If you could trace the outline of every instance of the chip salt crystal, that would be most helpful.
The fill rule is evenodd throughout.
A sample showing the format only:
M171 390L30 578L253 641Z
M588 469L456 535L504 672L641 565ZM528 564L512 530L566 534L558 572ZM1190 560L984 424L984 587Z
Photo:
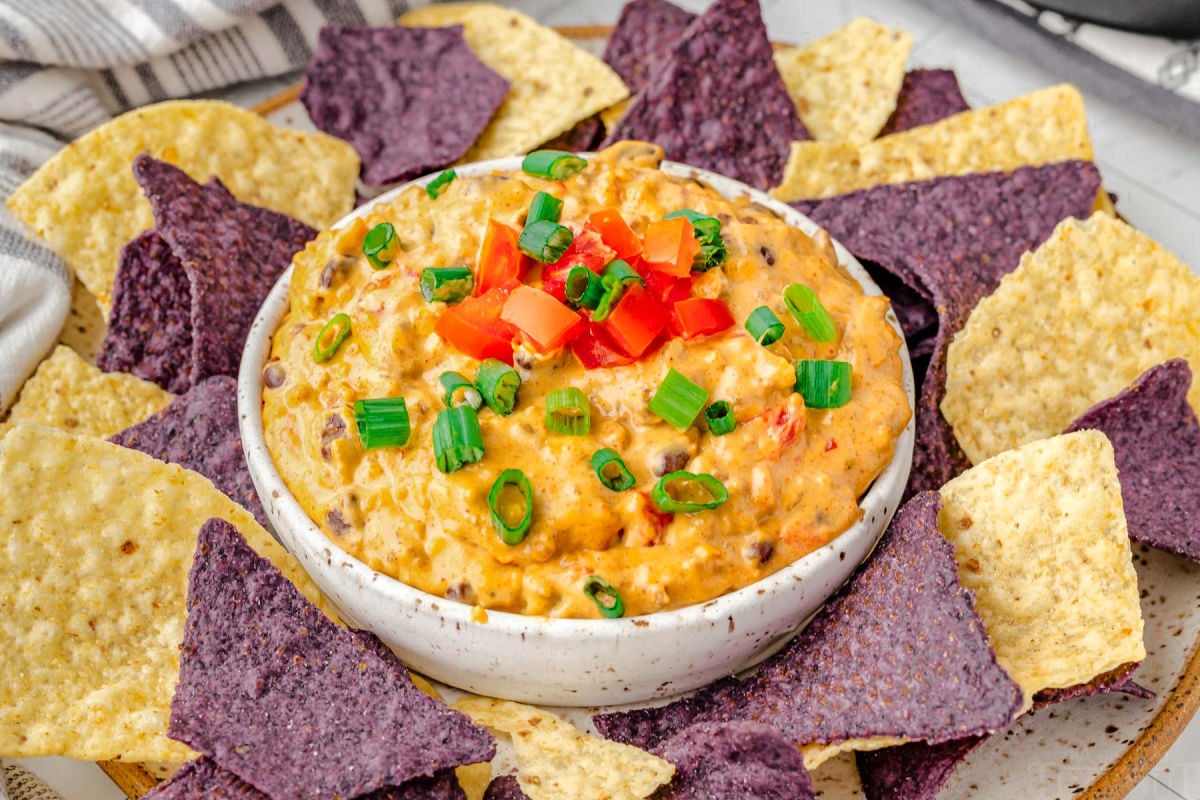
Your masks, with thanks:
M1144 234L1112 216L1097 213L1085 221L1064 220L1042 246L1023 257L1020 264L991 295L980 302L948 349L946 395L940 406L965 454L976 463L1010 448L1059 433L1092 406L1119 393L1148 368L1178 356L1200 365L1200 276ZM1194 381L1187 397L1193 408L1200 407L1200 388Z
M1042 689L1072 687L1125 664L1144 660L1143 627L1137 584L1112 445L1099 431L1082 431L1033 442L985 461L942 487L943 504L937 526L954 545L962 584L975 594L975 604L999 661L1024 691L1027 707Z
M1063 83L1003 103L957 114L940 121L864 143L793 141L783 182L770 192L783 201L824 198L882 184L903 183L941 176L1009 170L1067 160L1092 161L1093 151L1087 128L1082 95L1072 86Z

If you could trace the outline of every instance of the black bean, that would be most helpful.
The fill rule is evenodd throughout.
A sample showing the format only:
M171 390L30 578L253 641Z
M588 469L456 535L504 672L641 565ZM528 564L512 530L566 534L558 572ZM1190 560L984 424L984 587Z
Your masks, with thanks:
M322 457L326 460L331 460L331 455L330 446L333 441L339 438L343 438L346 430L346 424L342 417L337 414L333 414L326 421L322 432L322 436L321 440L322 444L321 451Z
M265 386L272 389L277 388L283 384L286 378L286 371L277 361L273 361L266 366L263 372L263 381Z
M671 448L658 454L652 465L651 470L655 477L661 477L669 473L682 470L687 464L690 459L688 452L680 448Z
M474 588L469 582L463 581L459 581L448 586L445 592L445 597L451 600L468 604L474 604L477 598Z
M748 546L744 554L747 559L754 559L758 561L760 565L764 565L768 563L774 554L775 548L771 542L759 541Z
M330 259L322 270L319 277L319 287L323 289L329 289L346 274L354 264L354 258L349 256L341 255L337 255Z
M353 529L345 520L339 509L333 509L327 513L326 518L327 525L338 535L344 535Z
M773 266L775 263L775 256L772 250L764 245L760 247L760 253L768 266Z

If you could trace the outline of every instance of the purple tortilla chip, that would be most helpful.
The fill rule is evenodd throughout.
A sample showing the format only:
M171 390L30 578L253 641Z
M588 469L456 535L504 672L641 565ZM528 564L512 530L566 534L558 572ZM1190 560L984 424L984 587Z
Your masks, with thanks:
M945 69L917 69L906 73L899 95L896 109L880 133L880 137L932 123L970 109L969 105L963 97L954 71Z
M676 44L687 28L697 16L665 0L632 0L623 7L615 28L609 37L602 59L617 73L633 95L639 94L647 88L651 81L667 65Z
M251 512L263 526L269 525L246 465L238 423L236 378L216 375L196 385L185 394L175 399L162 411L109 438L116 444L145 453L160 460L179 465L203 475L225 494Z
M1129 387L1114 397L1099 403L1079 417L1067 430L1095 429L1103 432L1112 443L1121 480L1121 492L1131 539L1200 562L1200 442L1200 424L1186 397L1193 378L1188 362L1175 359L1148 369Z
M949 778L955 768L986 740L988 736L975 736L932 745L920 741L873 751L856 753L856 762L866 800L933 800Z
M482 800L529 800L528 796L523 792L516 777L510 775L496 777L490 782Z
M597 730L611 739L651 749L684 728L697 723L752 720L775 727L793 744L834 743L857 738L898 737L939 742L1005 729L1022 707L1022 692L998 664L969 591L960 585L952 546L937 529L938 495L924 492L899 510L870 559L793 640L745 680L723 679L688 698L660 707L596 716Z
M1033 709L1039 709L1050 705L1079 697L1093 696L1099 694L1120 693L1143 699L1152 699L1156 696L1154 692L1138 684L1134 679L1134 673L1139 669L1141 662L1130 662L1093 678L1090 682L1065 688L1052 688L1039 691L1034 696Z
M569 130L535 148L535 150L548 149L561 150L569 152L579 152L593 150L603 138L604 128L601 118L596 114L577 123Z
M190 381L193 385L213 375L236 376L245 340L254 317L279 275L289 266L293 255L317 234L312 228L283 214L238 202L218 179L201 186L179 168L142 154L134 160L134 174L151 203L160 236L167 242L185 270L191 285L190 319L193 332Z
M181 394L191 386L192 329L191 318L191 284L181 263L156 230L150 229L126 244L121 251L108 327L96 362L102 370L128 372L158 385L169 392Z
M463 764L491 760L496 746L490 735L463 715L417 689L400 661L371 633L341 629L322 614L271 563L253 551L229 522L212 518L202 526L188 586L188 611L178 685L172 702L168 735L204 754L275 800L345 797L352 798Z
M655 753L677 767L674 779L655 796L657 800L742 800L749 797L758 800L811 800L816 797L811 778L800 751L772 727L754 722L709 723L691 726L661 744Z
M201 758L187 763L168 781L161 784L145 796L145 800L271 800L271 798L208 758ZM465 800L466 796L459 784L453 770L443 770L432 777L413 780L400 787L387 788L361 796L360 800Z
M686 29L675 45L672 55L606 138L607 144L626 139L645 140L661 146L669 158L732 177L764 190L780 183L792 141L810 138L795 108L775 64L758 0L718 0Z
M415 178L458 161L478 138L507 94L509 83L479 59L465 41L461 24L442 28L395 26L376 28L322 27L315 54L305 73L305 83L299 97L317 128L352 144L361 157L363 182L377 186Z
M931 360L918 401L915 450L908 495L939 488L970 465L939 409L945 391L946 349L977 303L997 287L1002 277L1016 268L1023 253L1043 243L1063 218L1089 216L1100 185L1100 174L1091 162L1068 161L1037 167L1025 167L1009 173L990 173L938 178L927 181L880 186L823 200L805 201L793 204L861 259L874 262L932 301L940 316Z

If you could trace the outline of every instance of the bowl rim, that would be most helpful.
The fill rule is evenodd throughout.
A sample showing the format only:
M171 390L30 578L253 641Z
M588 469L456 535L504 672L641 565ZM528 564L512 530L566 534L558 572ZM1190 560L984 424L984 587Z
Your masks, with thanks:
M567 642L581 637L620 636L641 629L659 634L740 616L758 603L760 597L772 597L788 583L800 581L836 554L840 540L861 530L877 512L884 520L859 564L869 556L899 507L910 472L915 438L915 381L906 340L893 308L885 316L899 338L903 385L912 415L896 440L892 458L859 499L860 518L830 542L753 583L700 603L638 616L592 619L549 617L486 609L486 625L526 632L533 625L539 638ZM276 525L276 515L312 553L338 552L340 570L359 587L369 587L384 600L410 608L432 606L448 624L478 624L476 606L429 593L375 570L337 544L311 519L288 489L265 442L265 430L262 419L262 371L269 357L273 336L288 309L293 266L289 266L276 281L253 322L242 354L237 383L239 425L249 471L267 510L268 519ZM726 197L744 195L775 213L786 223L812 237L821 227L793 208L744 183L698 167L663 159L658 168L669 175L699 180ZM391 188L366 202L329 227L336 230L368 214L376 203L386 202L412 186L423 187L441 174L440 170ZM867 296L883 296L883 292L853 255L844 246L831 238L839 264L858 282ZM511 156L454 166L460 178L520 169L523 156ZM796 620L792 635L808 620ZM595 152L579 152L590 158Z

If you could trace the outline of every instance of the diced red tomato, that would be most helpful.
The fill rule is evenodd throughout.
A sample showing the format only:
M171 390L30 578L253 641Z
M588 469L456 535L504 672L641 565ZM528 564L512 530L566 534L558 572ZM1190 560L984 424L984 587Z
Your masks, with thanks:
M694 235L692 224L684 217L678 217L654 222L649 224L643 238L644 242L643 260L655 269L676 277L685 277L691 272L693 259L699 249L699 245Z
M510 364L513 360L513 343L518 331L500 316L514 284L510 283L490 290L484 294L467 298L460 302L447 308L435 324L435 332L446 342L464 354L480 360L496 358Z
M527 285L521 285L514 289L505 303L501 315L501 319L515 326L527 341L539 351L545 353L563 347L579 330L583 318L546 292Z
M588 224L596 230L602 238L605 244L612 248L620 259L628 260L640 254L644 248L641 241L633 232L616 209L608 208L589 215Z
M679 301L684 300L691 296L693 288L693 279L690 274L684 277L678 278L652 268L639 259L630 263L645 281L647 290L665 304L670 306Z
M794 393L782 403L763 412L762 417L766 424L766 438L775 444L767 454L769 458L777 459L798 439L805 429L807 420L806 408L800 395Z
M715 334L727 330L735 325L735 320L727 305L720 300L707 298L689 298L675 303L673 307L674 319L683 338L691 338Z
M579 334L570 343L570 348L586 369L607 368L631 364L636 360L623 353L609 338L600 324L585 318Z
M489 219L481 247L475 272L475 295L482 295L511 281L522 281L528 271L529 259L518 248L519 231L493 219Z
M601 323L605 331L624 352L634 358L639 358L667 327L670 320L670 310L648 291L637 283L627 287L621 298L605 320Z
M597 231L585 225L582 231L574 237L571 244L557 262L544 267L542 275L543 279L542 289L561 302L565 302L565 283L570 270L576 266L584 266L598 274L602 271L603 267L616 257L616 252L605 243Z

